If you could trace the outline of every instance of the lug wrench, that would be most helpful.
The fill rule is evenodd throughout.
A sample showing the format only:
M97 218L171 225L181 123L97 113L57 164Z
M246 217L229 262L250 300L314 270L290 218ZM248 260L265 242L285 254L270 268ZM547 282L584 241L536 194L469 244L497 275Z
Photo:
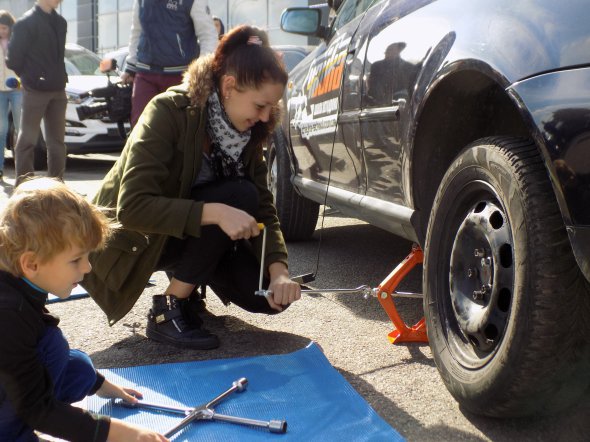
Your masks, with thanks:
M232 416L216 413L212 407L234 392L241 392L245 390L248 382L246 378L241 378L232 383L232 387L212 400L206 403L193 408L185 408L161 405L142 401L133 404L120 400L113 402L117 405L121 405L130 408L142 408L179 414L186 416L180 422L164 434L165 437L170 437L182 429L195 420L216 420L268 429L271 433L285 433L287 429L287 422L284 420L278 420L264 421Z

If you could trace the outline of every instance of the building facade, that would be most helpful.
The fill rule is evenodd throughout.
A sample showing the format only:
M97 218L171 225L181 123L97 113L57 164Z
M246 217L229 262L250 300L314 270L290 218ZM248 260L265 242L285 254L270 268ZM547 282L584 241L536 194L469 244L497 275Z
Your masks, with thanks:
M133 0L63 0L58 9L61 14L68 22L67 42L79 44L99 54L113 50L128 44L132 18L132 11ZM309 4L318 4L326 2L309 0L208 0L212 15L219 17L224 22L226 30L240 24L248 24L257 26L267 30L272 44L307 44L307 38L280 32L280 14L286 8L292 6L305 6ZM8 10L17 18L34 5L35 0L0 0L0 9ZM157 0L161 1L176 2L181 0Z

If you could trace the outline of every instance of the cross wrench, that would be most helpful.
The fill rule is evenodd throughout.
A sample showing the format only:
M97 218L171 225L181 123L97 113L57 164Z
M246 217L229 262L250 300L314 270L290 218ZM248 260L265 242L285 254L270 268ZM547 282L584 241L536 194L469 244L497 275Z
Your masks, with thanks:
M121 405L130 408L141 408L176 413L185 416L180 422L164 434L165 437L170 437L182 429L195 420L218 420L233 423L258 427L262 428L266 428L273 433L285 433L287 429L287 422L284 420L277 420L265 421L243 418L216 413L212 407L231 394L235 392L241 392L245 390L248 382L246 378L241 378L232 383L232 387L212 400L206 403L193 408L185 408L161 405L147 402L140 401L134 404L119 400L113 402L117 405Z

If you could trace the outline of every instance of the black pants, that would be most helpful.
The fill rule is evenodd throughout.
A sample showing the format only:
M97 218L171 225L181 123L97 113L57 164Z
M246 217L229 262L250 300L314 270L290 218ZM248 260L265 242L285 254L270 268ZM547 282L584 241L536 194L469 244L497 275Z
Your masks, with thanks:
M209 285L224 302L231 302L250 312L259 313L276 313L268 304L265 298L254 294L258 290L260 265L248 240L233 241L216 225L201 226L201 237L189 236L185 239L169 238L168 242L159 263L158 270L166 270L169 275L182 282L199 286L204 284ZM238 178L234 179L221 180L194 188L190 197L196 201L223 203L242 210L254 216L258 206L258 193L254 184L249 179ZM267 289L269 281L265 279L263 286Z

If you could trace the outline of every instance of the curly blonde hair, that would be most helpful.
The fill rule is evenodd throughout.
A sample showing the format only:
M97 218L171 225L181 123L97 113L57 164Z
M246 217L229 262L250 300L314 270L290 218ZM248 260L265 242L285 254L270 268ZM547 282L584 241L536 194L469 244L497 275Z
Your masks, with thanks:
M0 215L0 269L8 272L18 277L23 276L19 261L24 252L33 252L44 263L71 247L78 247L83 250L90 251L102 248L117 225L108 218L103 210L87 201L84 197L71 190L63 183L57 180L48 178L40 178L27 181L18 186Z

